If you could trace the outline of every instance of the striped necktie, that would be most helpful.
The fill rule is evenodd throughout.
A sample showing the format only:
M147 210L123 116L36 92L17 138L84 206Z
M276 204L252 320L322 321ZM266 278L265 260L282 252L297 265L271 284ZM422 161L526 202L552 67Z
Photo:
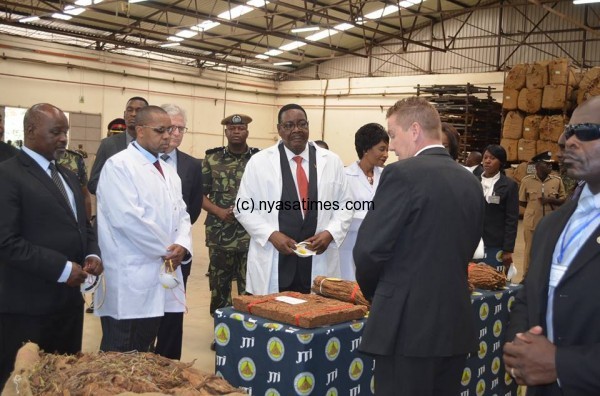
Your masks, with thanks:
M64 198L70 208L71 204L67 193L64 185L59 175L55 165L54 163L50 162L48 166L49 171L50 169L51 177L54 183L59 190L61 194Z

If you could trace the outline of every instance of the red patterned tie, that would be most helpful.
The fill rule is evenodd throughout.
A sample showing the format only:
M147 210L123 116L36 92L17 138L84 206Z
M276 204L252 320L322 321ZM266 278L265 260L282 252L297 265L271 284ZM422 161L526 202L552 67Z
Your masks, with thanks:
M164 174L161 166L159 162L159 160L156 160L153 164L163 177L164 179Z
M300 198L303 203L302 208L304 215L306 212L306 208L308 208L308 182L305 171L302 166L302 156L296 156L293 158L297 165L296 176Z

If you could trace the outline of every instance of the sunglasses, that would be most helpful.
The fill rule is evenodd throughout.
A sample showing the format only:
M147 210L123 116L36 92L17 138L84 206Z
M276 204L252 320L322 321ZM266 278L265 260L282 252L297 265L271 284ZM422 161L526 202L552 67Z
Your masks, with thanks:
M569 125L565 126L564 133L566 141L567 140L574 135L581 141L591 141L595 140L600 139L600 124L586 123L578 124Z

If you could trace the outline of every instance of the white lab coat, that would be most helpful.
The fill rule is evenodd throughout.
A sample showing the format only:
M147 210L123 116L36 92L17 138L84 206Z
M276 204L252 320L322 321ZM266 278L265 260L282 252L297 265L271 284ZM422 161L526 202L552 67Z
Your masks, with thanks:
M251 236L247 264L246 291L257 296L278 292L278 267L279 253L268 239L272 233L279 230L278 212L275 208L270 212L258 209L259 201L278 202L282 194L282 176L278 143L252 156L245 169L237 195L235 213L236 217ZM312 265L312 278L320 275L339 277L340 273L338 247L344 239L352 219L353 210L346 210L344 205L352 198L344 172L343 164L338 156L330 151L316 147L316 154L318 189L318 198L321 203L337 201L341 207L337 210L318 210L316 233L326 230L331 233L333 240L326 251L320 255L313 256ZM249 210L249 206L243 206L254 204L254 210Z
M355 265L352 253L357 237L358 230L368 211L366 202L372 201L378 185L383 167L375 167L373 171L373 186L369 183L366 176L356 161L344 169L352 195L356 204L363 206L360 210L356 205L354 215L348 232L344 241L340 247L340 258L341 278L346 280L355 281Z
M111 157L103 167L97 190L97 219L99 243L102 252L106 287L105 296L102 285L95 294L95 313L99 316L110 316L116 319L130 319L163 316L165 312L185 312L185 297L181 269L177 268L176 275L181 285L174 289L165 289L159 282L159 274L168 245L179 244L192 253L191 224L182 196L181 181L174 168L160 161L165 178L140 151L130 144L127 149Z

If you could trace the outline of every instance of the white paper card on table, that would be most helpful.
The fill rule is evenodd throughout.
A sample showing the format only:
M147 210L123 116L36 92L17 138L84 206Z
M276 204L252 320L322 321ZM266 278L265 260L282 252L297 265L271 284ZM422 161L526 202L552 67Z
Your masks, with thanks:
M295 305L307 302L304 300L292 297L286 296L279 296L275 298L278 301L280 301L288 304Z

